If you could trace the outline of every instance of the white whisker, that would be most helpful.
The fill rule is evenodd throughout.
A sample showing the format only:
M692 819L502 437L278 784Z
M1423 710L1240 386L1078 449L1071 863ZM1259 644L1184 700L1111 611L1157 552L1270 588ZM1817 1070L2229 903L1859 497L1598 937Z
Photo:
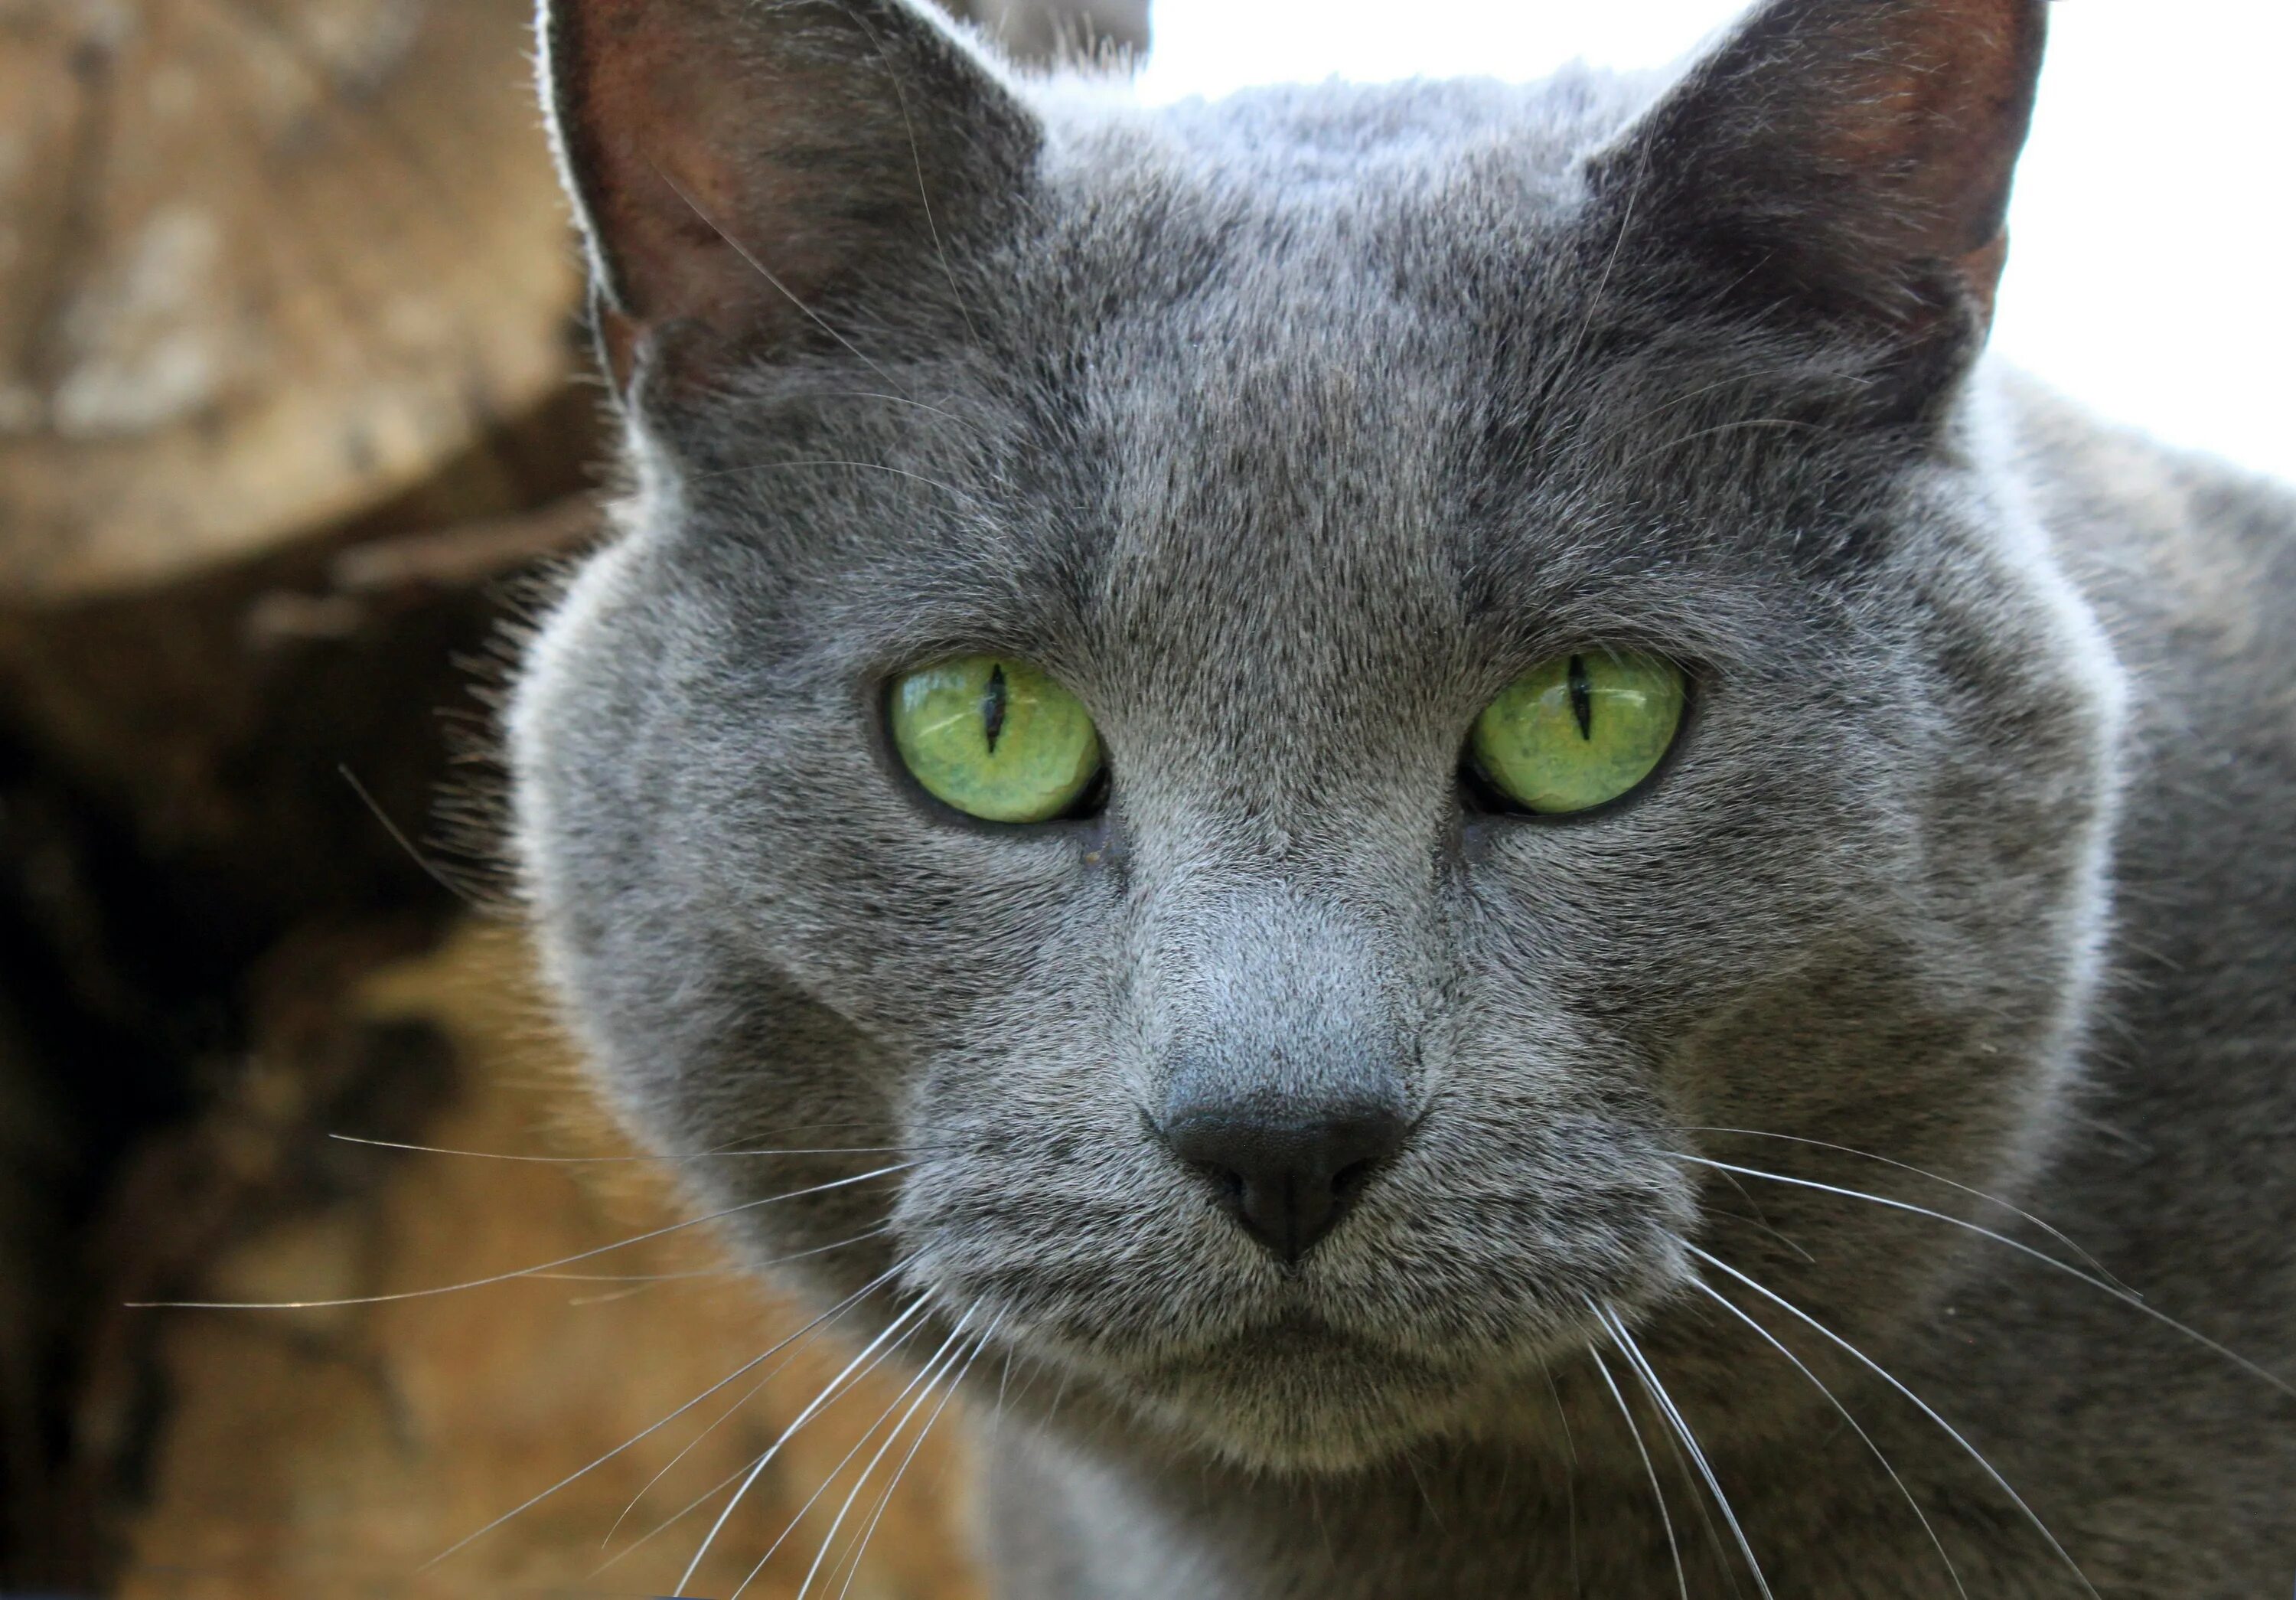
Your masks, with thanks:
M902 119L910 152L920 203L932 246L963 321L975 348L982 343L980 333L965 302L933 211L914 120L899 75L877 32L857 11L848 14L868 37L881 64L884 68Z
M1565 1477L1566 1504L1566 1530L1574 1597L1583 1594L1576 1538L1576 1511L1575 1481L1578 1463L1568 1415L1551 1369L1541 1367L1564 1436L1568 1462Z
M1881 1448L1849 1410L1800 1358L1751 1316L1701 1278L1692 1279L1696 1287L1747 1325L1784 1357L1824 1395L1844 1421L1865 1443L1906 1501L1946 1565L1958 1594L1968 1600L1968 1593L1946 1547L1913 1493Z
M632 1544L592 1569L586 1576L588 1580L594 1580L652 1542L656 1538L679 1523L709 1501L733 1486L757 1461L753 1458L745 1462L634 1540Z
M642 1294L658 1286L655 1282L638 1282L621 1288L586 1294L569 1296L565 1302L568 1309L583 1309L622 1302Z
M1658 1474L1627 1401L1603 1360L1599 1350L1590 1342L1587 1347L1628 1428L1644 1468L1661 1518L1674 1566L1681 1600L1689 1600L1686 1575L1682 1563L1678 1544Z
M926 1309L933 1297L926 1292L895 1317L879 1334L848 1363L748 1468L733 1497L717 1518L675 1587L682 1591L687 1588L715 1541L757 1480L790 1439L836 1397L857 1371L874 1370L872 1359L902 1327Z
M722 1267L649 1274L596 1274L544 1272L529 1275L537 1282L604 1284L608 1284L645 1286L665 1282L743 1276L739 1268Z
M805 1515L829 1492L836 1478L871 1442L897 1409L914 1393L920 1406L941 1374L961 1359L961 1352L951 1353L964 1331L959 1327L927 1359L834 1465L823 1473L819 1483L792 1515L743 1580L742 1588L753 1582L774 1555L799 1529ZM857 1492L914 1407L904 1416L855 1483Z
M2008 1235L1947 1213L1883 1195L1671 1152L1673 1158L1729 1172L1858 1200L1940 1221L2001 1244L2091 1286L2190 1339L2292 1398L2296 1398L2296 1384L2152 1306L2133 1292Z
M783 1360L767 1372L701 1429L660 1469L648 1481L626 1505L600 1542L601 1552L610 1547L615 1535L649 1493L693 1450L753 1399L796 1358L797 1355L828 1325L822 1318L816 1318L791 1338L798 1342ZM882 1226L846 1243L852 1243L890 1232L890 1224ZM905 1261L897 1265L886 1276L903 1269L908 1264ZM733 1480L729 1478L708 1492L713 1494ZM854 1301L849 1298L842 1304L849 1306ZM783 1260L800 1259L789 1256ZM875 1282L882 1284L885 1279L882 1277ZM661 1526L652 1531L660 1532ZM824 1250L835 1247L824 1245ZM783 1341L784 1346L791 1341Z
M897 1466L890 1484L878 1499L855 1547L844 1584L840 1588L837 1600L846 1600L858 1574L867 1547L908 1469L947 1407L964 1383L977 1359L996 1333L1003 1320L1001 1316L976 1339L963 1365Z
M536 1276L748 1211L834 1190L914 1169L920 1163L906 1161L801 1189L748 1202L661 1227L632 1237L537 1265L451 1284L373 1295L308 1301L253 1302L205 1301L125 1302L129 1309L236 1310L283 1310L337 1308L398 1302L466 1291Z
M1569 374L1604 302L1607 289L1630 234L1633 217L1643 194L1643 185L1648 172L1647 160L1638 163L1634 180L1628 186L1619 225L1593 292L1570 341L1560 357L1549 359L1539 375L1539 390L1536 402L1543 408L1552 404L1556 385Z
M906 1266L906 1261L896 1266L835 1305L636 1434L529 1499L460 1539L427 1561L418 1571L426 1571L611 1461L772 1358L777 1352L840 1316L891 1279Z
M1683 1131L1715 1133L1769 1139L1841 1153L1902 1170L1983 1201L2024 1220L2062 1243L2103 1277L2127 1291L2129 1287L2069 1235L2042 1218L2008 1201L1943 1175L1891 1157L1823 1139L1740 1128L1691 1126Z
M1775 1240L1808 1265L1816 1266L1818 1260L1809 1251L1788 1235L1756 1217L1748 1217L1716 1207L1708 1213L1718 1218L1737 1223L1754 1229Z
M1765 1600L1775 1600L1740 1522L1696 1436L1622 1320L1606 1308L1597 1307L1590 1299L1588 1307L1604 1322L1625 1358L1677 1434L1723 1515Z
M1661 1435L1691 1496L1691 1501L1706 1539L1707 1547L1713 1553L1718 1566L1734 1600L1743 1593L1729 1548L1710 1507L1710 1496L1706 1493L1695 1470L1683 1447L1678 1431L1669 1423ZM1636 1378L1646 1396L1649 1386Z
M2053 1532L1990 1462L1938 1412L1904 1383L1833 1330L1734 1267L1685 1240L1677 1240L1687 1251L1781 1309L1841 1349L1921 1410L1928 1418L1948 1435L2011 1500L2080 1581L2094 1600L2103 1600L2085 1573Z
M767 1149L732 1148L706 1150L685 1155L636 1153L615 1155L555 1155L473 1150L331 1132L325 1136L329 1140L365 1147L456 1158L512 1163L551 1165L680 1164L707 1160L747 1157L791 1157L857 1154L916 1153L911 1147L890 1145L872 1146Z
M941 1378L951 1373L964 1353L962 1350L955 1351L919 1392L864 1467L821 1542L814 1560L801 1581L796 1600L805 1600L845 1520L884 1456L898 1440L901 1433L932 1393ZM977 1301L950 1336L949 1345L954 1345L964 1332L973 1312L979 1309ZM739 1589L730 1600L740 1600ZM858 1549L854 1554L857 1563Z
M619 1274L539 1272L530 1275L536 1281L603 1284L650 1284L667 1282L730 1278L742 1279L752 1276L756 1269L725 1266L650 1274ZM758 1264L758 1268L770 1268L825 1253L890 1234L890 1224L882 1224L862 1233L825 1244L772 1259Z
M770 1450L742 1464L645 1532L626 1548L593 1568L587 1577L593 1580L634 1555L756 1468L770 1455ZM919 1323L875 1358L842 1392L850 1394L882 1362L898 1352L924 1325Z
M899 387L887 372L818 314L779 278L742 242L724 227L674 178L653 165L657 176L752 269L803 316L895 389Z

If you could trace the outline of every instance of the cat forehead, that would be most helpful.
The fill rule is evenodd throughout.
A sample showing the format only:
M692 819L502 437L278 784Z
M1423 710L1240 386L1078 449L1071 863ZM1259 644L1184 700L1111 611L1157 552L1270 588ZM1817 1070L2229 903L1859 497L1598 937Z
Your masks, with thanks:
M1051 305L1074 299L1091 323L1150 336L1132 352L1216 357L1229 346L1263 353L1287 342L1382 334L1396 311L1408 308L1428 324L1461 317L1473 296L1538 299L1541 249L1570 227L1586 196L1583 158L1628 120L1649 86L1582 72L1536 86L1463 82L1277 86L1152 111L1086 107L1053 117L1033 187L1038 228L1021 234L1001 262L1027 297ZM1360 367L1378 358L1371 349L1328 349ZM1497 269L1504 283L1475 282Z
M1051 241L1032 240L1014 275L1013 316L1070 354L1059 402L1098 474L1095 542L1108 601L1119 609L1152 609L1184 588L1311 607L1360 589L1396 607L1413 597L1454 607L1477 534L1464 502L1484 432L1516 397L1494 391L1490 340L1502 323L1562 342L1584 327L1585 287L1563 250L1582 194L1577 160L1630 115L1641 89L1622 80L1578 71L1544 86L1469 83L1290 86L1080 126L1047 157ZM1282 586L1307 565L1322 581Z

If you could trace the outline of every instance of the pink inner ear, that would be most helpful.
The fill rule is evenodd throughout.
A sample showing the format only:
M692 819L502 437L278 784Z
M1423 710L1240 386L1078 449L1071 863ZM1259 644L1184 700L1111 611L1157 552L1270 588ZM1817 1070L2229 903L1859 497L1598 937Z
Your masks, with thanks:
M763 295L780 298L744 255L774 254L791 268L783 282L809 280L773 218L795 199L758 153L781 147L767 108L790 102L764 72L741 72L725 43L712 53L694 32L701 6L636 0L584 4L587 50L560 70L569 73L569 110L584 140L586 188L619 310L642 324L673 317L695 319L728 336L746 332L764 310Z
M892 281L923 251L958 235L965 202L1016 185L1034 149L1035 124L966 45L906 0L838 0L838 4L758 4L744 0L547 0L551 109L603 270L603 336L619 379L650 329L684 323L717 348L762 350L800 330L849 280Z
M1860 70L1824 124L1837 135L1836 160L1900 190L1923 254L1955 260L1985 250L2000 232L2011 179L2030 116L2043 41L2042 0L1925 0L1920 4L1893 6L1881 49L1856 64Z

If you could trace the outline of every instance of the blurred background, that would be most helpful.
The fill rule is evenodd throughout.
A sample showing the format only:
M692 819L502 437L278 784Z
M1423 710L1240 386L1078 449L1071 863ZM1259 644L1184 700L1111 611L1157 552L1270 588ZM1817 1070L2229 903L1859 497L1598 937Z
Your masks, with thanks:
M529 989L514 928L492 917L490 698L532 577L594 537L599 395L578 332L575 258L527 85L528 0L0 0L0 1594L244 1596L668 1593L726 1487L845 1359L828 1341L802 1342L619 1454L608 1453L801 1325L685 1230L586 1257L676 1218L672 1199L594 1111ZM2296 54L2296 9L2275 0L2081 0L2062 6L2019 200L1997 341L2009 356L2112 414L2296 477L2296 319L2289 311L2291 131L2278 75ZM1220 93L1257 80L1477 71L1530 78L1574 56L1640 66L1672 60L1738 9L1732 0L975 0L973 18L1035 60L1083 38L1130 49L1149 99ZM898 1390L880 1383L827 1411L759 1482L691 1592L728 1596L777 1533L796 1529L748 1593L792 1596L872 1444L849 1456ZM850 1590L867 1596L967 1596L965 1465L940 1430L915 1460ZM601 1456L601 1466L426 1569L429 1559ZM346 1301L274 1311L152 1310L139 1301ZM447 1294L414 1292L556 1260L562 1268Z

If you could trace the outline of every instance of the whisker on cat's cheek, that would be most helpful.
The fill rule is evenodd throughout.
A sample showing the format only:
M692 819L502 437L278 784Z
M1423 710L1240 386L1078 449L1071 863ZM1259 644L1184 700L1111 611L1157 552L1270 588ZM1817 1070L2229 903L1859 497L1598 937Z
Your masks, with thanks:
M1664 1531L1681 1600L1689 1600L1689 1588L1672 1520L1656 1470L1628 1401L1614 1380L1599 1350L1591 1342L1586 1347L1630 1433L1636 1452L1644 1469Z
M711 1149L686 1154L555 1155L473 1150L373 1138L332 1132L326 1136L332 1141L366 1147L489 1161L576 1166L681 1164L741 1157L802 1157L848 1154L919 1154L930 1147L898 1145Z
M2191 1341L2294 1399L2296 1384L2153 1307L2116 1280L2087 1272L2022 1242L1975 1223L1907 1202L1841 1186L1676 1153L1674 1158L1697 1166L1854 1200L1939 1221L2004 1246L2094 1288Z
M2010 1201L1921 1167L1894 1158L1826 1140L1750 1128L1687 1126L1682 1131L1768 1139L1856 1156L1867 1161L1901 1170L1987 1202L2043 1231L2078 1257L2092 1273L2123 1289L2128 1290L2096 1258L2054 1226Z
M1904 1398L1948 1436L2009 1499L2021 1516L2038 1532L2052 1551L2075 1576L2094 1600L2103 1600L2087 1576L2054 1534L1991 1463L1938 1412L1904 1383L1839 1334L1738 1269L1685 1240L1684 1247L1707 1265L1721 1272L1820 1335Z
M1866 1446L1898 1489L1943 1563L1957 1594L1968 1600L1968 1592L1948 1552L1919 1501L1882 1450L1852 1413L1799 1357L1753 1317L1704 1281L1696 1278L1695 1286L1779 1353L1826 1399L1830 1405Z
M800 1331L801 1336L783 1362L767 1370L684 1446L636 1491L599 1541L602 1551L611 1547L614 1537L639 1505L686 1456L746 1406L810 1343L859 1302L862 1297L892 1281L911 1264L903 1259L869 1284L860 1293L846 1297L827 1318L817 1317ZM865 1233L769 1264L778 1265L889 1235L890 1225L882 1225ZM603 1567L590 1573L594 1579Z
M672 1235L775 1205L823 1194L914 1169L919 1163L903 1162L861 1174L732 1205L546 1262L450 1284L373 1295L296 1301L175 1301L128 1302L128 1309L297 1310L392 1303L469 1291L530 1277Z
M880 1497L850 1555L850 1568L837 1600L846 1600L858 1572L867 1547L909 1468L956 1393L961 1390L982 1351L996 1334L998 1325L992 1324L975 1342L953 1381L944 1388L940 1399L914 1440Z
M1654 1368L1616 1313L1589 1301L1588 1309L1606 1327L1620 1351L1688 1452L1706 1486L1718 1505L1760 1593L1768 1600L1774 1600L1769 1585L1739 1520L1687 1421L1667 1391Z

